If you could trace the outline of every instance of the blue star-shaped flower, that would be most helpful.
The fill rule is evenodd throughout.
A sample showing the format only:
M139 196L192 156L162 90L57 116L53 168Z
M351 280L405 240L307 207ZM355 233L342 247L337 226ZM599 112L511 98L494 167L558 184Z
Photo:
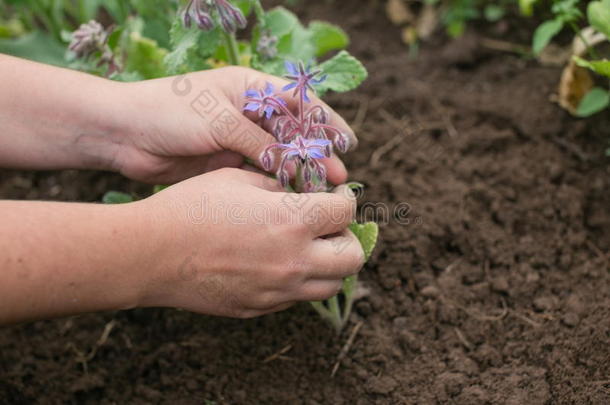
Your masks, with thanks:
M284 149L283 156L286 159L292 159L297 157L304 161L311 159L320 159L332 156L330 146L332 142L325 139L306 139L300 135L292 142L288 144L279 144L277 148Z
M259 116L261 117L265 116L269 120L273 114L279 112L279 105L286 106L287 104L284 100L275 94L275 87L270 83L267 84L264 90L247 90L245 94L247 101L243 111L249 111L258 112Z
M285 63L285 67L288 73L285 77L294 82L284 86L283 91L294 89L294 97L300 92L303 99L307 102L311 102L307 94L307 90L315 91L313 86L321 83L325 81L327 77L327 74L317 79L315 78L322 72L319 70L312 70L311 66L306 67L301 61L297 65L287 61Z

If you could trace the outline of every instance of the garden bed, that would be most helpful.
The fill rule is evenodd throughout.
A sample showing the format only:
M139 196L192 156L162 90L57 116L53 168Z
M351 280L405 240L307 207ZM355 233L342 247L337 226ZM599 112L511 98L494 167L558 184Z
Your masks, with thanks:
M398 30L390 27L380 2L311 2L298 12L307 19L321 18L342 25L352 37L351 51L366 64L371 76L361 89L348 95L332 95L328 101L355 126L361 141L359 150L346 158L353 178L367 185L362 202L379 202L390 208L410 206L408 216L381 218L381 241L361 277L371 294L357 303L351 322L339 340L306 303L283 313L247 321L207 317L169 309L154 309L90 315L0 329L0 403L204 403L315 403L596 404L610 404L610 209L610 163L604 155L610 131L608 116L576 121L550 101L562 71L480 46L480 37L494 35L524 42L518 26L485 27L453 43L438 39L423 47L418 59L409 60ZM0 171L0 198L99 201L108 188L144 195L151 189L106 173L31 173ZM352 329L361 321L362 326L334 378L329 375Z

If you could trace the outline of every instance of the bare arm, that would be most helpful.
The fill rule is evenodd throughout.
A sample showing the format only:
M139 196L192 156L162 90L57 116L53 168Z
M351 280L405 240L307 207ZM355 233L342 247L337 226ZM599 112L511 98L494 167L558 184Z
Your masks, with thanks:
M0 167L20 169L110 169L117 150L116 144L110 141L120 136L127 120L127 94L123 85L86 74L27 61L0 54L0 154Z
M0 201L0 211L3 219L0 229L0 295L2 303L0 307L0 324L95 311L132 308L142 301L140 294L144 289L143 271L150 267L155 239L145 233L145 222L141 223L137 211L120 206L110 206L87 204Z

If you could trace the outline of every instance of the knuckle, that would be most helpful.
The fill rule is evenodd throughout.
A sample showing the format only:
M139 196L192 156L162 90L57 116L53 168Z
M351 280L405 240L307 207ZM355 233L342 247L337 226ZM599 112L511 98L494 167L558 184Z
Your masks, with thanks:
M268 293L263 293L258 296L255 303L255 307L256 309L261 310L271 308L278 305L279 304L277 301L276 294L270 292Z

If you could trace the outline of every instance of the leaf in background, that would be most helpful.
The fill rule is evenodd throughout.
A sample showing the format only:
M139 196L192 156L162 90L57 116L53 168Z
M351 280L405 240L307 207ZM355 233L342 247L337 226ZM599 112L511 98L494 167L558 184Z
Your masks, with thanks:
M531 17L533 14L533 7L537 1L538 0L519 0L519 5L521 14L526 15L524 16Z
M38 31L13 39L0 39L0 53L3 53L30 60L53 65L63 67L67 65L64 57L65 53L65 47L60 43L50 36Z
M175 19L170 32L170 41L173 47L172 51L165 57L165 62L169 74L183 73L196 70L200 67L204 59L214 55L220 43L221 38L220 31L218 27L211 31L207 32L194 28L190 29L186 29L183 25L180 17Z
M368 261L377 243L379 232L378 225L374 222L368 222L363 224L352 223L349 228L353 232L360 242L364 251L365 255L365 261Z
M349 39L346 33L339 27L325 22L317 21L313 21L308 28L313 42L316 48L316 56L321 57L330 51L344 49L349 45Z
M22 23L22 22L17 19L10 19L12 20L4 21L0 22L0 38L15 38L21 36L25 34L25 28Z
M588 19L590 24L597 30L603 33L610 39L610 0L604 0L600 1L596 1L589 3L587 10Z
M605 60L589 61L574 55L574 59L577 65L583 67L588 68L593 71L603 76L610 77L610 60L604 59Z
M534 34L533 41L533 50L534 54L539 54L562 29L564 25L563 21L559 19L555 19L553 20L547 21L540 25L536 30Z
M167 54L167 50L159 47L156 41L143 37L137 32L131 32L129 44L127 51L127 60L125 68L127 72L137 72L145 79L152 79L167 76L164 60Z
M265 16L265 26L271 33L273 35L279 38L291 33L295 27L301 25L296 15L283 7L280 6L268 11Z
M252 1L250 0L234 0L231 2L241 10L245 17L248 17L251 11L252 5Z
M105 204L123 204L133 202L134 200L133 196L122 192L110 191L103 196L102 201Z
M594 87L589 93L587 93L581 102L577 110L576 115L580 117L588 117L597 113L601 111L610 106L610 94L608 91L598 87Z
M332 58L318 66L324 74L328 75L327 80L315 87L319 94L323 95L326 91L330 90L338 92L346 92L357 88L368 76L368 72L361 62L352 56L346 51L341 51Z

